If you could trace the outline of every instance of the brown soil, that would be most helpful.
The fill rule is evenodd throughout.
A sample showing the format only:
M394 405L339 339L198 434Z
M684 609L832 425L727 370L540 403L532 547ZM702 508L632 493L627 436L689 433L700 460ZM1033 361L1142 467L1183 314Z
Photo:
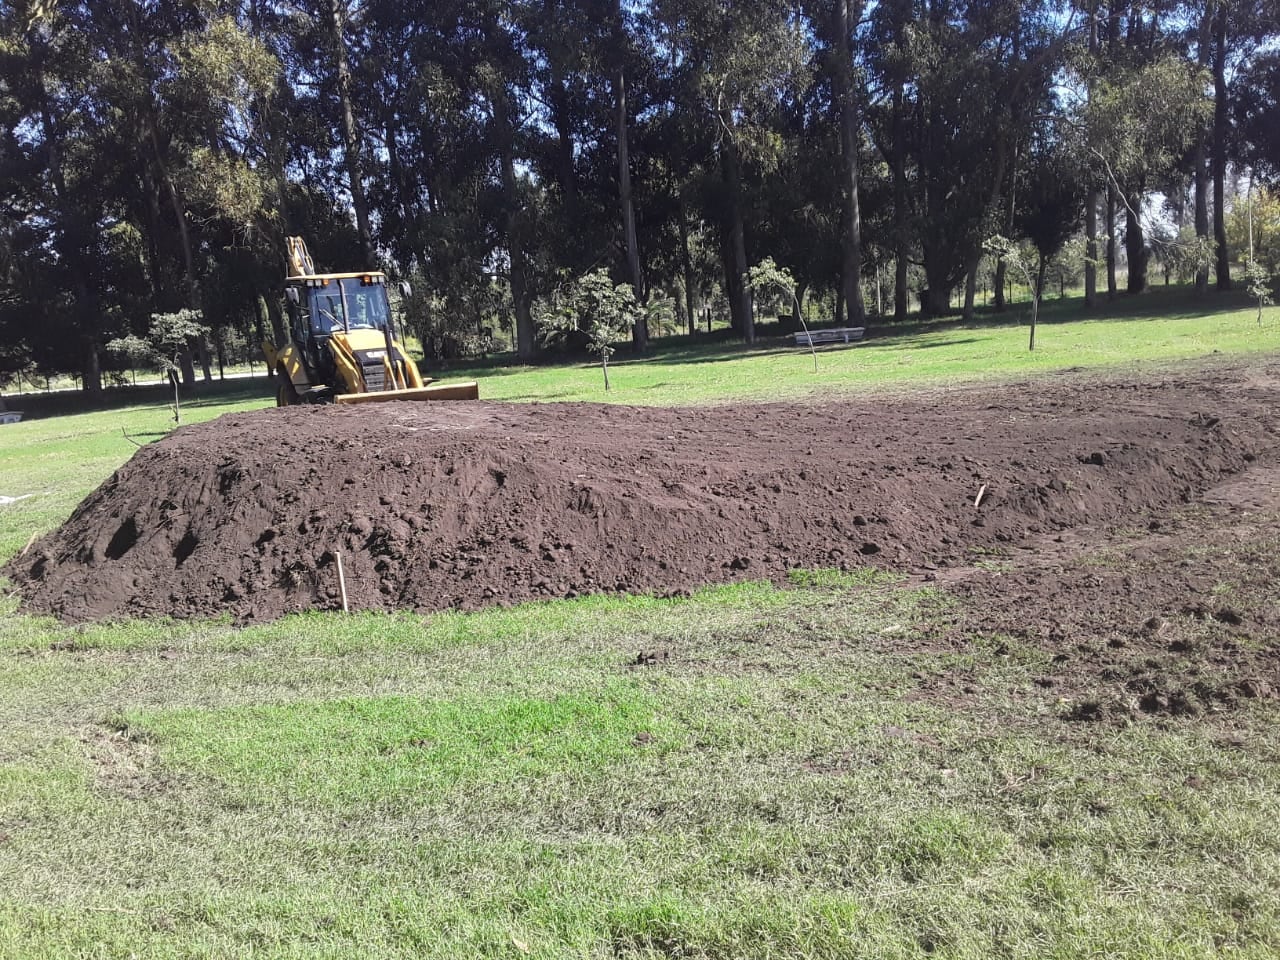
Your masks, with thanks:
M1116 528L1156 525L1251 466L1261 469L1277 460L1280 365L1257 363L1184 370L1126 383L1067 375L1026 384L819 404L662 409L583 404L415 403L267 410L188 427L146 447L81 504L70 520L2 570L21 588L25 607L73 621L151 615L262 620L300 609L341 607L336 556L341 553L352 608L434 610L614 591L676 593L717 581L784 577L788 568L875 564L918 572L972 564L977 555L1052 553L1085 524L1092 539ZM1082 617L1110 616L1126 629L1164 611L1105 612L1073 586L1025 571L983 593L981 578L959 585L1000 615L1010 597L1041 590L1043 603ZM1053 630L1049 622L1026 622L1024 629Z
M1031 666L1037 686L1051 693L1064 720L1127 722L1142 715L1185 716L1220 713L1247 701L1280 699L1280 490L1280 467L1255 465L1208 491L1202 498L1139 531L1082 527L1048 541L1025 543L978 566L951 569L928 575L964 601L915 626L914 641L918 647L944 644L960 651L984 642L996 657L1016 658ZM954 706L971 705L994 692L980 687L977 668L962 666L925 679L921 690ZM1029 692L1011 689L993 693L1020 698Z

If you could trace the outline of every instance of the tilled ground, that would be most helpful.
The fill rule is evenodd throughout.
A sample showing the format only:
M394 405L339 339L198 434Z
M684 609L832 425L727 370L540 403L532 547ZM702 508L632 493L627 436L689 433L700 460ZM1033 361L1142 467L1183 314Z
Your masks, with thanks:
M1101 617L1122 634L1158 636L1170 616L1229 623L1228 604L1185 589L1185 568L1163 564L1154 540L1150 574L1169 597L1134 609L1099 600L1093 586L1047 575L1025 557L1051 558L1085 530L1092 542L1123 528L1151 534L1222 484L1280 466L1280 363L1256 362L1156 373L1128 383L1070 374L1029 383L832 403L660 409L587 404L409 403L267 410L188 427L144 448L84 502L63 527L33 545L3 570L22 591L25 607L72 621L154 615L265 620L299 609L340 607L339 554L352 608L436 610L613 591L675 593L718 581L784 577L791 567L847 567L868 563L946 579L947 568L1019 557L1014 570L986 570L953 585L1014 635L1031 630L1070 643L1070 631L1095 632ZM1237 542L1230 519L1209 524L1196 536ZM1127 562L1109 596L1120 599L1142 566ZM1136 701L1168 692L1133 690Z
M923 574L958 600L910 631L916 645L966 651L976 642L1033 674L1037 690L985 690L974 671L962 665L922 679L921 693L967 709L979 709L983 698L991 695L1044 700L1047 692L1057 704L1056 714L1066 720L1126 723L1137 718L1220 714L1251 700L1280 699L1280 467L1254 464L1186 506L1150 520L1141 529L1080 527L1053 537L1034 538L1010 549L987 552L975 565L943 568Z

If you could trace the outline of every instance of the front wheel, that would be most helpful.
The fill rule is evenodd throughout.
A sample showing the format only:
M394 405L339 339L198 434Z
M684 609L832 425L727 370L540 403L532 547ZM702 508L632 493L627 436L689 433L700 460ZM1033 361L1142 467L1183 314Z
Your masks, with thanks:
M284 407L293 405L297 405L300 401L299 395L290 378L284 372L280 374L282 381L277 394L277 407Z

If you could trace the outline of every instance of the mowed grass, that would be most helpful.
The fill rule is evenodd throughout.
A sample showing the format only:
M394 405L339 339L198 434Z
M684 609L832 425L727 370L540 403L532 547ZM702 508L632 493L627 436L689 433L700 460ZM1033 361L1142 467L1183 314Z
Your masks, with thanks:
M599 364L584 363L544 367L503 364L450 370L440 376L479 379L484 398L511 400L602 401L654 405L699 404L737 400L835 399L859 391L912 389L921 386L1036 377L1052 371L1081 367L1143 370L1153 364L1225 354L1268 352L1280 349L1280 309L1270 308L1261 325L1244 295L1213 295L1201 300L1179 287L1103 304L1090 314L1077 299L1048 301L1042 309L1035 352L1028 352L1029 307L1018 303L1006 315L983 314L970 326L954 320L898 328L881 326L863 344L819 346L817 374L808 348L794 348L792 338L763 340L752 348L731 340L709 345L681 339L657 343L651 357L630 360L621 352L610 362L610 391L605 394Z
M1060 720L1065 705L1032 682L1039 664L978 641L965 650L932 649L913 638L949 601L934 592L824 573L789 588L750 584L704 591L687 600L591 599L460 616L301 616L243 631L224 625L136 624L80 630L8 616L0 627L0 892L0 953L5 956L334 957L1215 956L1271 956L1280 946L1279 770L1273 708L1255 707L1227 718L1103 727ZM982 692L981 710L959 708L922 689L929 678L958 669Z
M1247 701L1229 713L1111 725L1065 721L1071 702L1038 682L1046 654L996 637L945 645L926 639L957 600L871 572L795 571L789 583L707 588L686 599L590 598L465 614L305 614L258 627L149 621L69 627L0 607L0 957L709 957L1273 957L1280 951L1280 753L1274 701ZM39 493L0 509L0 557L56 523L134 449L119 428L142 441L166 428L164 408L135 407L0 427L0 494ZM715 360L709 350L697 364L667 365L687 385L702 363L745 389L775 366L774 391L805 391L814 377L800 353ZM842 390L888 382L855 374L905 348L870 344L823 353L821 379L850 364ZM1276 332L1242 311L1220 319L1244 329L1229 350L1274 349ZM263 403L248 395L188 409L192 419ZM530 384L576 371L550 368L485 379ZM620 386L643 362L620 370L614 400L673 391ZM969 693L949 699L939 677L961 678ZM602 398L587 368L581 398ZM1046 328L1047 345L1070 324ZM973 334L1022 337L1012 328Z

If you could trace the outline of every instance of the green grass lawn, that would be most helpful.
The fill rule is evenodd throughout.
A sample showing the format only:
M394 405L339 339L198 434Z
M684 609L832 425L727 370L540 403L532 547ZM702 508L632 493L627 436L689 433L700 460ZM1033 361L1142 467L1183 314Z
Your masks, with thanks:
M17 613L13 596L0 606L0 957L583 957L1258 957L1280 954L1280 759L1273 702L1249 700L1228 715L1107 725L1064 722L1060 694L1038 683L1047 655L995 637L976 636L962 649L930 642L930 628L957 600L880 575L809 571L785 585L748 584L698 591L691 599L589 598L472 614L302 615L259 627L157 621L71 627ZM987 377L1024 377L1054 368L1151 362L1280 348L1280 323L1257 328L1248 309L1202 315L1152 296L1139 304L1171 315L1047 323L1033 358L1018 326L943 327L821 353L818 377L803 351L676 346L647 361L617 364L611 401L650 403L825 393ZM150 403L0 426L0 495L35 494L0 508L0 557L57 523L136 448L168 429L168 410ZM597 368L580 366L477 370L487 397L603 399ZM189 420L266 404L260 387L187 405ZM965 700L938 695L940 676L963 677Z
M484 398L510 400L587 400L660 405L803 398L833 398L855 391L895 389L970 381L1035 377L1049 371L1078 367L1132 367L1214 355L1273 351L1280 348L1280 310L1272 310L1261 327L1256 322L1256 311L1243 296L1196 298L1176 288L1102 305L1096 315L1087 314L1078 300L1051 301L1043 308L1035 353L1028 352L1027 310L1023 304L1003 316L983 315L970 326L956 321L876 328L864 344L819 347L817 374L808 350L774 338L751 347L730 340L711 345L678 338L656 344L652 357L628 360L621 352L610 364L611 392L605 394L599 364L541 366L493 365L451 369L440 377L478 379Z

